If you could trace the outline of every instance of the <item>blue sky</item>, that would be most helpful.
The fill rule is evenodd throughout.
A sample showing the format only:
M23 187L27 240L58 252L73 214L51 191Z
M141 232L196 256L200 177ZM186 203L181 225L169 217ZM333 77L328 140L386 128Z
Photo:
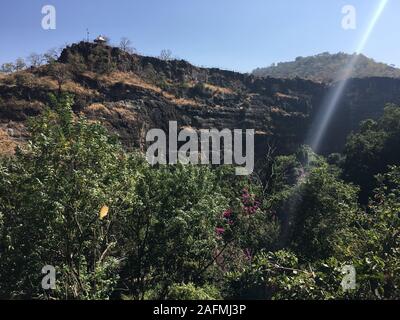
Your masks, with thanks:
M118 43L122 36L129 37L140 53L147 55L158 55L162 49L171 49L174 55L201 66L216 67L244 72L276 62L292 60L298 56L305 56L325 52L354 52L380 0L167 0L80 0L0 0L0 63L10 61L20 56L25 58L32 52L44 52L49 48L86 39L86 28L90 29L91 38L103 33L111 38L111 42ZM372 34L363 53L379 61L400 66L400 18L400 0L390 0ZM57 11L57 30L43 30L41 26L42 14L40 9L45 5L54 5ZM343 15L341 11L344 5L353 5L357 11L357 30L345 30L340 26Z

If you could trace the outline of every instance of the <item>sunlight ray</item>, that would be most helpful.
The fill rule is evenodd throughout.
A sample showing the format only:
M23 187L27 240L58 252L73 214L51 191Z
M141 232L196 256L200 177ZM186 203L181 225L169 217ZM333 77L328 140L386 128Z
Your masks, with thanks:
M321 146L322 140L332 118L339 104L348 83L348 81L357 62L358 56L364 49L374 29L389 1L390 0L381 0L361 40L356 49L355 54L345 67L340 71L337 78L337 82L332 88L325 99L323 104L311 127L306 143L311 146L314 151L318 152Z

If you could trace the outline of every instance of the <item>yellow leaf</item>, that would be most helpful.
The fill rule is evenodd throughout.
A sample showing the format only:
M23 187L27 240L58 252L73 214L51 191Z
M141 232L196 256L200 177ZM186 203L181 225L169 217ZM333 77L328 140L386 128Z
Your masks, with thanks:
M109 210L109 207L105 205L100 209L99 215L99 219L101 220L105 218L108 214Z

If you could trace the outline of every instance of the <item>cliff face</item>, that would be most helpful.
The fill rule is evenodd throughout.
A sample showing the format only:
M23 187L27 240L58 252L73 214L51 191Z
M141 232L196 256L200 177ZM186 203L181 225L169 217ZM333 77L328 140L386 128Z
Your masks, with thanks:
M400 99L400 79L380 78L376 78L354 79L350 79L347 84L346 88L327 129L327 132L322 144L320 152L325 154L328 153L341 151L346 140L347 135L351 132L357 129L361 121L368 119L377 119L382 116L385 105L391 103L399 105ZM324 103L316 107L324 113ZM337 85L333 84L333 88Z
M26 137L25 120L40 113L50 92L65 91L75 94L74 110L94 120L100 121L112 132L117 133L127 148L144 147L145 133L152 128L168 129L168 121L176 120L181 127L205 128L256 129L256 157L261 158L269 144L274 144L281 153L291 152L305 141L311 122L323 104L324 99L331 88L327 85L299 79L286 80L269 78L261 79L249 75L216 69L199 68L184 61L165 61L154 58L128 54L116 48L81 42L65 49L56 63L6 76L0 79L0 144L8 147L1 152L9 152L15 144L22 143ZM382 114L384 105L388 103L400 104L400 80L384 78L351 79L323 143L323 152L328 153L342 150L346 134L357 128L359 121L370 117L375 118Z

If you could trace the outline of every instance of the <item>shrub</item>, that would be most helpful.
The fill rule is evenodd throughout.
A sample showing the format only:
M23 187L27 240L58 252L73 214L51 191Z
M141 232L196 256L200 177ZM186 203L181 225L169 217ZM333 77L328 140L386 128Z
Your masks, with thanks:
M211 285L207 285L200 287L195 286L192 282L188 284L174 284L170 286L169 291L167 298L169 300L216 300L221 299L220 293L219 293L218 289Z

